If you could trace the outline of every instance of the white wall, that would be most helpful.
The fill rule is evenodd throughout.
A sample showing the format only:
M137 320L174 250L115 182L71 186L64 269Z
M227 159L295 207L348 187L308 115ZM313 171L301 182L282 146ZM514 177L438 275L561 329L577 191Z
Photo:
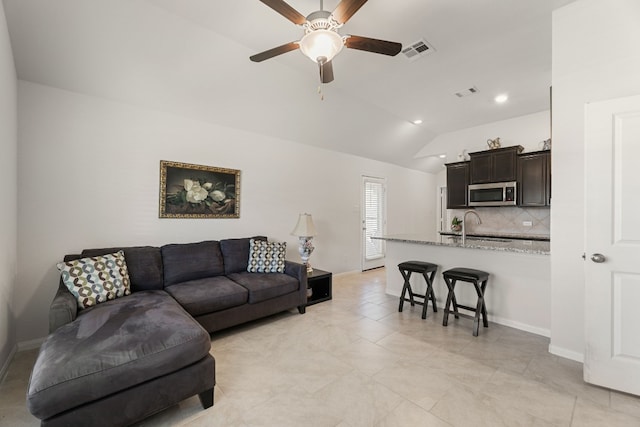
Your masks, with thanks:
M19 186L19 253L17 306L17 337L21 342L46 335L48 307L57 287L56 263L65 254L86 248L119 245L153 245L265 234L271 238L288 242L288 259L299 260L296 237L289 235L301 212L312 213L318 233L311 261L314 266L336 273L360 269L360 194L361 174L387 178L388 198L388 233L433 232L435 176L353 156L342 154L97 98L21 81L18 88L20 145L18 154ZM158 219L159 160L167 160L241 169L241 192L240 219Z
M0 1L0 158L0 176L2 204L0 211L0 380L3 375L10 355L15 346L15 320L12 300L16 284L17 264L17 148L17 85L16 74L3 6Z
M499 136L502 147L518 145L523 146L525 152L542 150L542 142L550 137L550 113L548 109L540 112L489 123L482 125L442 134L436 137L418 153L416 157L446 154L445 163L460 161L458 155L465 149L467 153L488 150L487 139L494 139ZM503 107L508 108L508 104Z
M555 11L553 15L553 58L552 67L553 97L553 154L552 163L553 185L553 207L551 211L551 271L552 287L551 352L582 361L584 346L584 265L581 257L584 249L584 103L640 93L640 2L633 0L602 1L598 0L579 0Z

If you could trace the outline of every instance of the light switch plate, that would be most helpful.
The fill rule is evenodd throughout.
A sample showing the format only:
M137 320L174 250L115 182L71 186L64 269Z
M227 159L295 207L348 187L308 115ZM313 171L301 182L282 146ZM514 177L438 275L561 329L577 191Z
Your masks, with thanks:
M532 225L532 221L523 221L522 224L524 226L531 227Z

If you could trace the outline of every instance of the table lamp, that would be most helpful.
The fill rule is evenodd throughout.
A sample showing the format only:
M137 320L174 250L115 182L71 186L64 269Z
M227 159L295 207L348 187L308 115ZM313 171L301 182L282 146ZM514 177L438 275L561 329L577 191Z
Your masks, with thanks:
M304 213L299 215L298 221L294 229L290 234L299 237L299 251L303 264L306 265L308 274L313 272L308 260L314 249L312 242L313 238L316 234L315 226L314 226L311 214Z

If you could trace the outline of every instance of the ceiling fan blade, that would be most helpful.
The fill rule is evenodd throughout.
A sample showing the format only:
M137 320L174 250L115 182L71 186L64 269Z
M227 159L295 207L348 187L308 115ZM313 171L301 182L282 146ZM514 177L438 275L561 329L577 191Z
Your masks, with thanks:
M271 58L288 52L299 48L299 43L295 42L291 42L268 50L254 55L250 57L250 60L254 62L261 62Z
M260 0L260 1L292 22L297 25L301 25L306 22L306 18L296 10L284 1L280 0Z
M398 54L402 49L402 44L388 41L358 36L349 35L345 42L345 46L352 49L356 49L385 55L394 56Z
M347 22L368 0L342 0L335 9L332 13L334 19L339 23L343 24Z
M331 61L318 61L319 66L320 76L321 83L329 83L334 80L334 76L333 69Z

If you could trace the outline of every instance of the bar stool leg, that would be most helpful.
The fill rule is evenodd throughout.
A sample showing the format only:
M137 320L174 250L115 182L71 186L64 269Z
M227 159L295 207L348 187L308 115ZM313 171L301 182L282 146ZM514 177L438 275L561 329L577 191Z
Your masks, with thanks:
M484 327L488 327L488 322L486 318L486 306L484 300L484 292L486 285L487 281L485 280L480 284L475 281L473 282L478 298L474 319L473 330L473 336L478 336L479 326L480 317L482 316L483 324Z
M402 312L403 308L403 304L405 300L405 296L408 291L409 295L411 306L415 305L413 294L409 280L412 272L408 270L408 275L404 270L400 269L400 271L404 279L404 284L399 303L399 312Z
M436 304L435 302L435 298L432 285L435 274L435 271L432 271L429 278L426 272L422 274L425 280L426 284L426 288L423 306L422 319L426 319L429 299L432 303L433 312L437 312Z
M473 336L477 337L479 332L479 314L478 309L474 317L473 326L472 332Z
M452 293L453 293L452 297L452 301L454 316L457 319L459 319L459 316L458 305L455 293L454 294L453 290L457 281L454 279L452 283Z
M443 326L447 326L448 322L448 318L450 311L449 307L455 297L454 293L455 281L454 279L453 282L446 277L444 277L445 282L448 289L448 293L447 298L445 305L443 319ZM456 314L456 318L458 317ZM455 308L455 303L454 306Z
M459 316L458 305L454 289L457 282L457 279L451 279L451 286L450 290L451 294L451 300L453 308L454 309L449 311L453 311L455 319L459 319Z
M487 315L486 304L484 299L484 295L487 283L487 280L484 280L481 286L482 296L483 294L482 301L482 311L483 325L484 327L488 327Z
M433 284L436 272L437 271L432 271L430 275L428 282L427 280L429 293L430 294L430 298L432 303L432 307L434 312L437 312L436 300L435 299L435 294L433 290ZM426 281L426 277L425 275L425 279Z
M429 302L428 295L428 289L423 303L422 315L421 317L422 319L426 319L428 306L428 300Z

